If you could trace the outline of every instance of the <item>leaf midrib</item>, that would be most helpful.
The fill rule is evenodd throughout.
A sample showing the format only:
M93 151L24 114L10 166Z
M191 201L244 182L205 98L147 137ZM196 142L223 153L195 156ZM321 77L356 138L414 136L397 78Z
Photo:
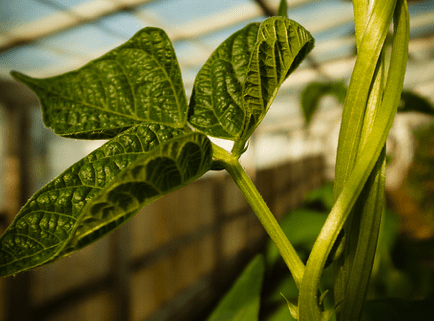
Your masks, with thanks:
M6 252L15 258L14 259L13 261L9 261L5 264L0 265L0 267L3 267L11 265L12 263L21 261L26 259L30 257L34 257L34 256L51 249L56 247L60 245L61 247L61 243L64 243L64 242L60 242L60 243L55 245L47 247L44 247L39 251L30 255L22 256L24 257L17 258L8 251L6 251L2 246L1 250ZM49 261L51 259L46 259L42 264L45 262ZM26 270L31 268L33 267L29 267L25 269ZM24 271L25 270L20 270L20 271ZM56 254L57 255L59 252L56 253Z

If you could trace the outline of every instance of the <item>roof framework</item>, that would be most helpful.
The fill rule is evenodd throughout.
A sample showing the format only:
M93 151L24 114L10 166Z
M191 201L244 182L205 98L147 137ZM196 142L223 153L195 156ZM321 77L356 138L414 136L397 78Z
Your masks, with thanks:
M38 77L47 77L78 68L124 42L142 27L155 26L165 30L174 44L188 92L191 87L197 72L218 44L236 30L251 21L261 21L276 11L279 0L223 0L218 2L210 0L72 0L68 1L52 0L5 0L0 3L1 20L0 27L0 78L10 79L9 70L16 70ZM304 25L316 38L316 46L309 58L287 82L284 87L299 86L319 77L324 79L348 79L354 62L354 32L352 6L348 1L336 0L327 1L299 0L288 0L289 17ZM410 3L411 28L410 57L405 87L417 90L424 95L434 99L434 0Z

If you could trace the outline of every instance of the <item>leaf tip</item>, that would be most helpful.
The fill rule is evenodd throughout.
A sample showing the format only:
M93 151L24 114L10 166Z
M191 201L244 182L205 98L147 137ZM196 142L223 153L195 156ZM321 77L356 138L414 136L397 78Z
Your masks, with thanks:
M17 71L12 70L11 72L10 70L10 75L16 80L26 84L29 83L29 82L32 78L28 76L24 75L24 74Z
M286 298L282 292L280 292L280 295L284 298L286 302L291 315L294 319L298 320L299 318L299 309L297 305L291 302Z
M10 70L10 74L14 79L19 80L19 79L23 74L20 73L20 72L12 70L11 72Z

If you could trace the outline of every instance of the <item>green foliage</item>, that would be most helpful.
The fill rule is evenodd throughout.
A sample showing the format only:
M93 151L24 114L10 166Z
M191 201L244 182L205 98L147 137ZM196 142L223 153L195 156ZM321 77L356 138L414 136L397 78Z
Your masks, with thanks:
M334 193L334 205L316 241L307 261L299 298L299 311L301 320L322 320L329 317L330 311L323 311L318 302L320 296L319 287L321 275L330 253L334 249L337 239L345 225L345 240L342 254L335 263L335 299L338 304L336 313L338 320L358 319L362 308L376 247L383 204L384 180L384 145L395 115L402 89L408 52L409 26L408 8L405 1L393 2L374 2L370 11L366 1L354 1L358 50L358 55L345 100L337 154ZM385 74L385 56L382 51L393 15L394 21L393 48L390 57L390 67ZM359 269L363 266L368 268Z
M334 201L333 198L333 182L328 181L318 188L307 193L304 198L306 203L310 205L311 207L315 207L324 210L328 212L332 209Z
M211 168L211 144L205 136L195 133L183 136L179 130L160 125L136 125L105 144L69 168L35 194L20 211L12 224L2 236L0 255L1 276L12 274L47 263L71 253L95 241L119 226L135 214L145 205L176 189L186 185Z
M258 38L256 42L246 75L246 79L243 88L243 103L246 111L242 139L247 140L262 120L270 107L283 81L294 71L313 48L314 41L311 35L300 25L290 20L279 17L272 17L263 22L260 27L258 34Z
M396 309L399 304L402 320L411 320L416 310L426 318L416 318L420 320L431 320L432 310L429 306L433 303L430 295L433 291L432 278L432 272L428 275L422 277L423 273L428 274L419 266L415 266L415 251L423 252L422 262L428 259L427 252L433 258L432 242L427 243L423 249L421 245L410 244L411 249L405 249L409 245L403 246L399 238L399 220L396 214L386 209L383 218L372 275L369 286L367 303L363 313L363 320L394 320L395 312L389 309ZM303 257L310 252L311 248L321 229L320 221L324 221L329 211L327 207L331 191L330 189L331 183L325 183L319 188L308 193L305 204L300 208L289 212L282 218L281 225L286 234L296 248L300 256ZM291 274L279 269L283 262L277 254L277 250L272 242L268 242L266 249L267 268L265 281L268 286L272 285L272 289L263 294L261 307L272 310L266 321L285 320L293 320L283 299L282 294L290 300L296 302L298 295L298 289ZM321 288L330 290L325 299L329 307L332 303L333 275L332 271L329 267L323 273L321 280ZM399 268L395 263L404 257L407 251L412 252L411 257L405 257L405 263L401 262ZM391 297L396 297L392 300L386 300ZM416 245L420 250L415 250ZM404 268L405 264L410 266ZM380 311L383 307L385 311Z
M206 62L199 72L195 80L190 105L189 122L197 129L211 136L228 139L235 139L241 135L246 111L243 105L242 98L242 89L246 76L246 69L255 45L260 23L251 23L242 29L236 32L226 40L217 48Z
M300 269L291 270L291 262L285 261L293 274L293 279L283 278L282 288L290 289L291 301L298 298L293 295L299 289L298 306L291 304L291 313L298 316L301 320L328 320L335 317L339 320L360 320L370 278L380 232L380 225L384 204L385 142L398 106L403 83L406 63L409 32L408 10L404 1L393 3L376 3L370 12L365 1L355 1L357 40L359 54L347 94L345 86L341 83L334 88L330 85L314 84L305 95L305 115L308 123L322 96L331 92L337 95L339 101L344 103L344 113L338 151L337 178L333 193L326 189L312 196L311 202L326 200L322 207L326 209L332 207L328 218L323 214L305 210L296 212L281 221L281 226L292 246L302 245L313 248L303 272L304 276L301 283L297 274ZM374 271L375 281L387 279L392 284L392 278L385 278L378 270L378 266L388 266L393 275L402 275L390 262L390 244L394 239L392 235L397 229L383 228L379 245L383 260L377 258L378 263ZM389 44L384 42L393 15L395 25L392 46L392 54L388 63L395 66L387 71L385 49ZM279 246L269 245L267 252L267 267L276 266ZM321 278L325 268L331 260L337 261L333 284L330 277ZM280 309L270 317L271 320L290 317L286 305L281 305ZM405 305L412 306L414 302L405 301ZM334 296L329 290L335 286ZM329 303L330 296L334 297L334 302ZM274 290L273 301L278 296ZM271 229L269 236L275 234ZM369 315L366 309L364 316ZM323 299L325 307L321 306ZM365 41L361 41L363 34Z
M297 320L293 318L288 309L287 306L283 305L276 311L276 312L267 319L267 321L293 321Z
M261 255L257 255L250 263L235 282L232 287L222 299L210 316L206 321L254 321L259 319L260 298L265 267L264 259Z
M403 91L401 95L401 103L399 107L398 111L403 112L409 112L413 111L416 112L420 112L434 117L434 105L427 99L417 94L410 91Z
M97 139L112 138L127 128L140 123L156 123L183 129L187 121L187 102L180 71L173 47L166 33L162 29L147 27L138 32L124 44L77 70L59 76L43 79L36 79L12 71L12 76L25 84L35 92L39 98L43 113L43 119L46 126L53 129L55 133L62 136L89 139Z
M339 103L343 104L346 94L347 88L344 82L312 82L307 85L301 94L301 106L305 121L308 126L314 114L317 110L319 106L320 101L323 97L331 95L335 97Z
M326 96L331 96L335 97L338 103L343 104L345 100L347 89L347 87L344 82L339 81L337 82L311 82L304 88L301 94L300 101L303 115L305 119L306 126L308 126L313 116L318 109L321 99ZM401 94L401 99L400 104L398 107L398 112L418 112L432 116L434 115L434 106L429 100L411 91L404 90Z
M187 185L211 169L225 169L227 161L236 160L244 152L247 139L266 114L281 84L300 63L313 47L313 38L305 29L295 22L282 17L274 17L259 23L250 24L232 35L218 47L197 75L191 100L188 106L178 62L172 45L164 30L149 27L141 30L125 43L79 69L59 76L43 79L35 79L16 72L11 73L13 77L27 85L37 94L42 107L44 123L60 136L88 139L112 138L107 143L75 164L35 194L21 210L11 225L0 238L0 275L5 276L46 264L80 249L97 240L119 226L138 212L142 207L172 191ZM238 147L231 155L212 144L206 135L233 139Z
M332 94L344 103L333 194L328 189L310 196L312 202L323 201L323 209L331 209L328 216L313 210L300 210L287 217L280 226L238 161L250 136L266 115L281 85L313 48L314 39L301 25L286 18L286 1L282 0L278 10L280 16L247 25L224 41L213 53L199 72L195 80L191 99L188 105L173 46L164 31L157 28L144 28L124 44L77 70L55 77L38 80L13 71L13 76L33 89L40 99L45 124L61 136L88 139L107 138L111 140L72 166L35 194L24 206L0 239L0 275L5 276L46 264L80 249L105 235L129 219L144 206L172 191L188 184L212 169L226 169L249 203L274 244L268 246L266 256L267 268L274 269L278 264L278 251L289 269L292 279L284 279L289 288L288 296L299 291L298 298L289 297L288 305L292 315L302 320L328 320L335 315L338 320L360 320L376 249L383 209L385 161L385 144L401 95L406 65L409 34L408 9L405 0L374 2L371 10L365 0L354 0L356 35L358 56L347 92L342 84L312 84L303 95L303 111L308 124L323 95ZM258 320L261 290L264 276L265 262L261 255L254 259L211 315L209 320ZM386 311L392 306L400 304L400 316L404 319L415 305L425 311L426 302L389 301L373 301L366 305L363 317L374 320L379 310ZM230 153L211 143L206 135L235 141ZM416 99L420 111L433 112L413 96L403 94L404 110L412 110ZM390 57L385 54L389 42L385 41L393 15L394 31ZM334 285L328 277L321 278L328 263L335 259ZM275 321L290 316L280 310L269 319ZM305 249L306 266L293 246Z
M234 140L237 146L233 153L241 154L245 143L255 129L263 119L275 97L280 86L313 48L314 41L310 33L296 22L280 17L272 17L261 23L253 23L238 31L226 40L217 48L198 73L194 85L190 106L189 121L193 127L208 135L220 138Z

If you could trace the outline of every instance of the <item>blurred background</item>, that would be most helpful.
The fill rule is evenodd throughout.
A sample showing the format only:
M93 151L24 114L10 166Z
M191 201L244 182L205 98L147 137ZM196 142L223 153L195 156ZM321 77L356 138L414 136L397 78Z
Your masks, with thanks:
M248 259L263 247L265 238L261 227L234 185L223 172L212 172L187 187L169 195L145 208L119 230L89 247L53 264L0 281L0 320L203 320L213 305ZM1 0L0 5L0 232L4 231L26 200L37 190L79 159L101 145L104 141L82 141L60 138L43 126L37 97L25 87L11 78L8 72L16 70L33 77L49 77L78 68L125 42L141 28L152 26L163 28L173 42L189 98L196 74L216 47L230 35L250 22L263 20L276 12L279 0ZM300 105L302 93L310 83L348 85L356 54L352 6L350 1L336 0L321 1L303 0L288 0L288 16L305 27L316 38L316 46L308 57L283 85L270 111L251 139L248 152L240 159L278 219L305 203L305 194L333 180L334 163L342 104L338 96L325 94L318 102L318 108L307 127ZM399 234L410 242L423 243L429 250L434 236L434 126L434 1L409 1L411 36L405 89L421 99L415 103L425 107L397 115L388 143L387 193L389 206L396 214ZM420 255L424 265L434 269L434 261L424 249Z

